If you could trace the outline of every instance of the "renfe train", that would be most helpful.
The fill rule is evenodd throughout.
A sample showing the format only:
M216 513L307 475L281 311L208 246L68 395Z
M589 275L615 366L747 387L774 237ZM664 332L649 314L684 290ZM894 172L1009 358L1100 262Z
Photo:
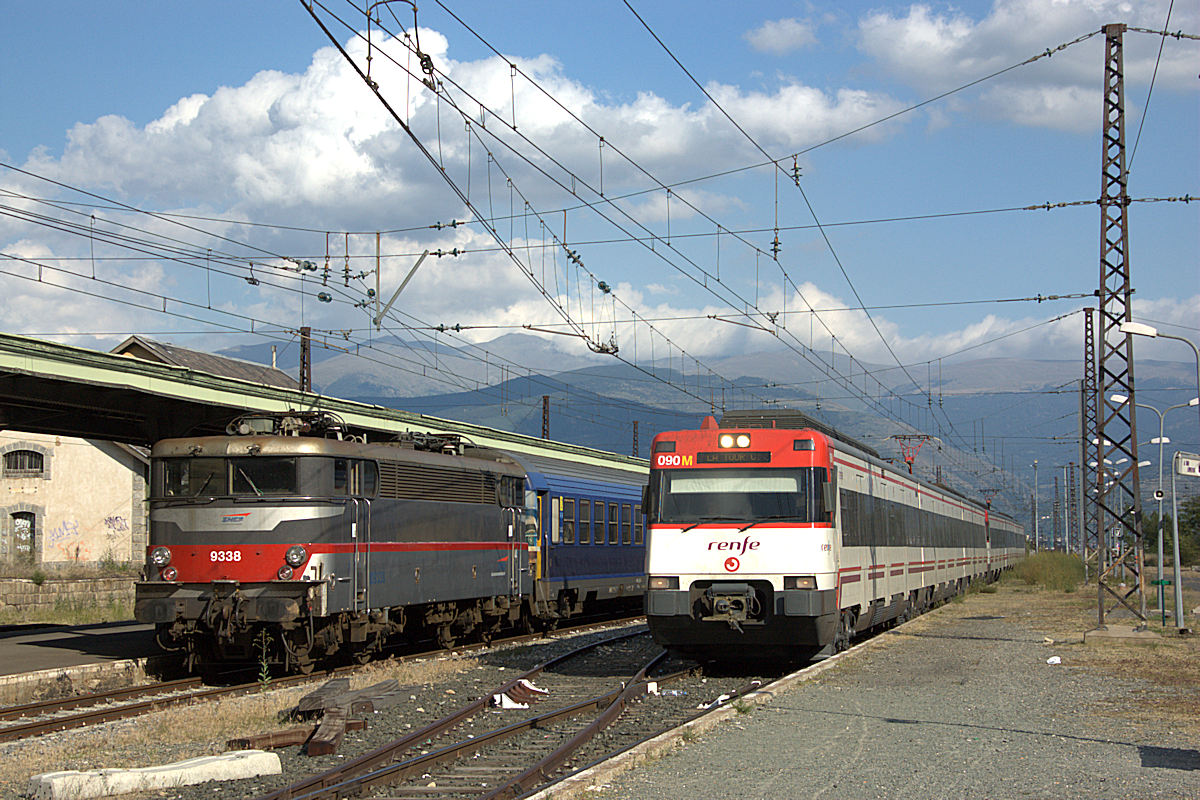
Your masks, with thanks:
M719 424L709 416L698 430L659 433L653 440L647 500L647 620L655 640L671 650L708 660L806 656L830 645L842 651L855 634L920 613L979 580L991 580L1025 555L1023 528L1010 519L943 486L922 481L882 460L875 452L798 412L729 412Z
M246 416L231 423L226 435L162 440L152 450L149 543L144 578L136 586L135 617L155 625L160 646L186 653L189 667L266 660L306 673L323 657L342 652L363 661L394 636L434 638L446 647L463 637L487 639L504 625L547 626L604 601L639 607L644 593L644 521L641 504L647 469L630 459L592 451L577 460L550 447L514 452L474 446L461 436L416 433L374 443L349 435L338 418L318 411Z

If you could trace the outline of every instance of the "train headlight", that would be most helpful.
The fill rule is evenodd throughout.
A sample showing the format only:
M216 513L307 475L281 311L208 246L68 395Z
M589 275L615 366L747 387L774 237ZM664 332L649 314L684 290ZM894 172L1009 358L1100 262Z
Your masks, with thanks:
M306 549L302 546L298 545L293 545L286 550L285 558L285 562L292 567L297 568L306 563L308 556Z
M648 588L652 590L677 590L679 587L679 578L676 576L650 576L648 583Z
M747 434L721 434L718 438L718 446L725 449L732 448L747 448L750 444L750 436Z
M173 582L178 578L178 573L176 568L172 566L168 566L161 570L160 576L163 581Z
M815 576L784 576L784 590L814 590L817 586Z
M278 579L284 581L293 579L293 568L287 565L282 565L277 572Z
M160 568L164 567L170 563L171 559L171 552L167 547L159 546L152 549L150 555L150 559L153 564Z

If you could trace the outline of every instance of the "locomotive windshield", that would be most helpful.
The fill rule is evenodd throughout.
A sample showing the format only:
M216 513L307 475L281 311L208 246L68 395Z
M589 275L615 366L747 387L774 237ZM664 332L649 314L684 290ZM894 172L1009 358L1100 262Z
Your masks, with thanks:
M825 520L822 498L822 484L825 479L825 468L799 468L777 469L751 468L660 470L652 473L651 483L654 500L651 511L652 521L683 524L723 520L739 521L776 520L812 522Z
M291 457L225 458L199 458L162 459L162 495L166 497L193 497L239 495L295 494L297 490L297 476L296 459Z

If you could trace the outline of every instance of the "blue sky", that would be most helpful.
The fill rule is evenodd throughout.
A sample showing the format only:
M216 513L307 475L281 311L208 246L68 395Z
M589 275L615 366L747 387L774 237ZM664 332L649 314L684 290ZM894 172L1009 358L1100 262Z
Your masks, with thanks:
M193 346L217 347L256 340L233 334L197 341L198 331L271 330L305 324L367 342L376 232L381 230L383 294L389 295L424 249L468 252L427 261L399 301L388 330L464 325L464 340L483 341L526 325L580 335L545 337L568 351L615 342L629 360L683 349L700 361L791 344L885 365L988 355L1079 359L1081 299L1033 303L970 302L1094 291L1099 281L1099 213L1094 204L1040 211L998 210L1096 199L1100 189L1101 35L830 145L812 146L1088 34L1111 20L1159 30L1168 2L1008 0L957 3L633 2L633 8L757 146L717 110L622 2L448 2L444 4L506 57L499 60L435 1L419 5L420 45L450 87L440 100L385 60L416 65L404 48L375 29L373 68L382 90L482 215L494 217L495 237L478 224L437 230L429 226L471 217L457 196L357 79L298 2L98 3L9 1L4 10L9 34L0 53L0 157L29 174L0 169L0 187L21 214L0 216L0 284L8 296L5 329L17 333L74 333L78 343L104 347L120 332L151 331ZM1129 193L1136 199L1200 194L1199 42L1167 39L1133 164ZM1159 202L1131 206L1131 258L1139 317L1194 340L1200 328L1197 204ZM1125 37L1130 145L1141 122L1161 38L1131 31ZM43 178L171 218L68 203L95 201ZM1196 5L1176 3L1169 29L1200 34ZM1179 344L1139 342L1139 355L1183 361L1190 356ZM602 214L579 206L603 180L606 200L632 192ZM767 167L760 146L789 171L796 152L802 190ZM344 27L335 30L361 64L366 47ZM319 265L303 282L287 257ZM855 293L872 313L798 311L858 306ZM473 142L451 102L476 119ZM411 6L393 3L400 24L412 27ZM577 112L592 130L571 121L548 97ZM479 132L480 102L498 113ZM67 234L45 216L83 226ZM321 283L328 244L332 278ZM328 3L350 21L352 5ZM521 141L497 120L516 121ZM349 254L353 281L340 279ZM771 258L776 225L781 249Z

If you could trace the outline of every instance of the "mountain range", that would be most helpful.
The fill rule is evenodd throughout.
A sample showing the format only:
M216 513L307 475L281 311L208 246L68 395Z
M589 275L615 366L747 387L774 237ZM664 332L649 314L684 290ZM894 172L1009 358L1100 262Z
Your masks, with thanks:
M694 362L639 361L637 367L604 355L563 353L542 337L512 332L478 346L379 338L366 347L343 346L335 339L313 342L312 367L314 390L328 395L539 436L543 425L543 397L548 397L550 438L621 453L635 453L645 457L656 432L696 427L706 414L734 408L792 408L803 410L899 462L898 434L926 433L937 437L924 443L914 462L917 474L937 478L970 496L995 495L995 506L1029 524L1034 460L1039 462L1038 496L1043 509L1051 509L1055 480L1065 486L1064 465L1079 462L1079 383L1083 366L1078 362L1005 358L982 359L892 368L838 357L835 368L872 397L888 397L888 389L905 399L867 403L841 385L834 392L822 371L790 351L766 351L704 360L723 380L697 376ZM1137 361L1137 400L1163 408L1195 398L1195 366L1184 362ZM1172 442L1164 457L1176 449L1199 450L1200 433L1194 408L1168 414L1165 432ZM1139 458L1153 462L1143 469L1143 490L1147 495L1157 488L1157 445L1144 444L1158 433L1158 415L1139 412ZM219 354L265 364L273 363L270 344L227 348ZM298 346L273 354L278 368L298 374ZM902 425L880 413L882 407L908 422ZM933 387L929 396L914 386L913 380Z

